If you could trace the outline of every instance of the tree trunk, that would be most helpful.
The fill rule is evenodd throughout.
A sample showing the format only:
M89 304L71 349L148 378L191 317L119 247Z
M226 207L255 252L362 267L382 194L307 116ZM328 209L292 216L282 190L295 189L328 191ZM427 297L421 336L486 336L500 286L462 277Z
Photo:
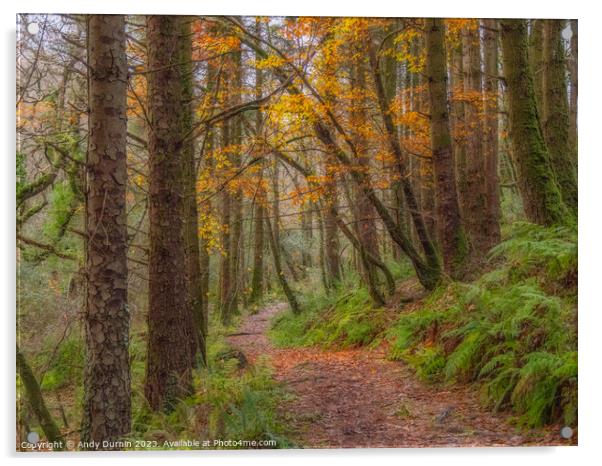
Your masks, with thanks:
M370 60L381 116L385 126L387 144L395 159L395 166L399 175L406 205L410 213L417 236L425 256L425 261L422 260L409 242L398 224L394 222L387 210L382 204L369 184L369 179L367 175L352 171L352 175L361 185L367 197L371 202L383 221L390 234L410 258L423 285L428 289L439 282L441 266L435 246L431 240L425 219L421 212L412 186L409 179L409 174L406 163L389 109L390 104L387 100L382 81L374 44L371 43L369 53ZM340 161L347 165L340 152L336 152Z
M482 100L481 52L478 22L474 21L462 32L463 63L464 79L464 92L467 98L464 111L467 131L465 161L465 189L460 194L465 227L474 253L472 258L476 260L482 257L493 244L487 226L491 221L488 217L488 208L486 166L483 144L484 133L482 120L480 115Z
M433 164L435 179L436 206L438 233L445 269L452 277L458 277L461 273L463 264L468 252L468 246L462 224L456 187L456 179L448 110L446 56L444 39L445 35L445 29L442 19L427 19L425 24L426 34L426 70L430 100L431 143Z
M356 201L354 211L355 216L357 236L363 248L375 257L379 257L378 238L375 220L377 216L373 206L360 187L355 185L354 193ZM352 126L359 129L355 137L355 143L358 150L357 165L368 174L370 170L370 158L366 139L361 130L367 126L366 103L365 99L362 95L354 104L351 110ZM363 55L359 54L353 65L354 79L354 87L362 93L366 93L366 70ZM385 67L385 93L392 99L395 94L395 60L388 60ZM371 263L361 260L363 265L360 271L366 283L375 282L375 272L374 267ZM357 52L362 51L359 46Z
M24 388L27 400L33 411L48 441L54 443L61 446L53 450L63 450L64 435L63 436L47 408L38 382L25 358L17 346L16 351L17 371Z
M578 100L578 20L570 20L570 25L572 34L570 42L570 63L569 67L570 75L570 82L569 86L570 94L570 116L569 137L569 141L573 156L575 168L577 167L578 139L577 130Z
M254 227L253 250L253 268L251 284L251 294L249 299L250 303L254 303L260 300L263 295L264 281L264 253L265 247L264 242L265 208L267 204L267 194L263 184L264 166L264 161L260 160L259 180L254 205ZM258 99L262 96L263 88L263 71L256 65L260 58L256 53L255 58L256 62L255 73L255 98ZM263 122L262 113L260 109L256 113L255 130L256 138L260 135ZM256 18L256 28L255 33L261 37L261 22Z
M326 209L323 213L325 235L324 242L325 257L327 276L329 287L336 285L341 280L340 247L338 236L338 229L336 223L336 219L332 214L331 207L336 209L337 203L337 197L336 180L331 180L328 185L328 197L325 201Z
M272 228L269 216L266 216L265 219L268 238L274 263L275 273L276 273L280 284L286 297L292 312L295 314L299 314L301 310L297 301L294 293L287 280L282 268L280 254L280 249L275 236L274 231ZM277 217L275 217L275 221L277 221Z
M185 193L180 183L184 161L181 141L182 85L177 65L179 56L176 52L182 19L176 16L147 16L147 34L148 68L154 72L148 74L148 109L149 125L148 144L150 159L149 215L150 227L148 339L145 395L152 409L171 411L178 400L190 393L194 348L192 347L194 323L187 282L185 227L183 219L185 215Z
M241 187L237 185L231 197L231 203L230 264L231 284L228 311L230 318L238 313L239 300L243 286L244 255L243 218L243 200ZM233 78L229 91L232 98L231 105L235 106L241 104L242 80L241 60L242 56L240 47L232 54ZM242 141L242 122L240 116L235 116L230 120L231 128L231 143L235 152L232 160L234 169L238 171L242 165L241 145Z
M185 213L184 222L185 226L186 266L188 277L188 293L194 319L194 323L192 348L197 348L202 363L206 365L206 332L204 328L205 318L203 308L203 291L199 240L198 229L199 231L196 180L197 169L194 156L195 148L195 140L191 137L185 141L182 150L183 167L182 174L182 184L185 191ZM192 104L193 94L192 43L191 17L182 17L180 35L178 43L179 49L179 70L182 87L181 135L189 134L193 126L193 108ZM196 359L196 353L192 357Z
M489 247L496 245L501 241L500 223L501 219L500 192L498 172L499 162L499 107L498 103L499 99L498 64L499 60L498 47L499 25L497 20L491 19L482 20L484 47L484 111L485 122L484 137L485 174L487 199L486 224L483 228L488 239L487 243Z
M543 70L544 66L543 49L543 43L544 19L535 19L531 21L531 29L529 37L529 47L528 51L529 61L533 78L533 86L538 113L541 119L543 111L542 107L543 99Z
M87 177L86 220L87 239L86 244L86 301L84 318L87 350L84 381L82 440L88 442L114 441L131 432L131 398L129 352L129 329L130 317L127 302L127 243L126 198L127 175L126 158L126 124L127 68L125 48L125 17L121 15L92 15L89 20L89 147L86 166Z
M223 323L228 323L231 313L231 301L233 282L232 259L231 261L232 252L231 248L233 244L231 240L232 220L232 196L229 191L228 186L224 186L221 195L221 221L222 225L221 240L222 251L220 257L219 292L219 296L220 318ZM222 148L228 147L231 143L230 136L231 130L229 121L223 123L221 130L221 142Z
M519 185L527 218L532 222L547 225L562 223L566 218L568 213L556 184L551 166L548 152L544 140L538 114L532 74L528 62L527 28L525 20L501 20L501 30L504 74L507 87L510 133L517 170Z
M567 23L563 20L544 20L544 62L543 85L543 129L545 141L549 151L551 164L564 202L573 213L577 212L578 191L576 171L573 162L574 158L569 138L569 114L567 90L567 85L565 77L566 69L561 33Z

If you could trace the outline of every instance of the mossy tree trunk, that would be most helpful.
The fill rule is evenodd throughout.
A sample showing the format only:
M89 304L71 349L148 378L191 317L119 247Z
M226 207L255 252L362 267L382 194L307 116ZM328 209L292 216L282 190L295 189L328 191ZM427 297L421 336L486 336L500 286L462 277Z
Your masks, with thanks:
M286 297L292 312L295 314L300 314L301 309L296 298L295 294L290 286L282 268L282 264L279 246L270 221L269 215L265 217L266 227L266 231L268 238L273 259L275 272L278 280ZM274 217L275 221L277 221L278 217Z
M33 411L48 441L62 445L64 437L51 415L47 407L41 391L40 386L31 368L17 346L16 351L17 371L24 388L27 400ZM59 451L64 448L58 448Z
M528 53L530 65L533 77L533 88L534 90L538 113L541 117L543 109L542 110L543 96L543 72L544 68L543 45L544 23L544 19L535 19L530 22L529 46Z
M516 164L519 186L527 218L532 222L545 225L561 223L566 220L569 214L559 191L550 162L550 157L543 136L538 114L532 74L528 60L527 24L525 20L510 19L501 21L501 32L504 74L507 88L510 135Z
M563 199L569 209L575 213L577 209L578 193L576 169L573 163L575 158L573 154L569 136L569 113L567 89L565 52L561 36L562 31L566 25L565 20L544 20L544 61L543 84L543 121L542 125L545 139L550 156L551 164Z
M184 218L185 228L186 258L186 266L188 277L188 292L195 324L193 336L196 340L190 347L198 349L198 354L202 363L206 365L206 333L204 324L205 320L203 302L204 298L203 293L199 238L198 210L196 189L197 167L195 160L195 139L186 137L182 149L182 182L185 192L185 214ZM193 96L192 39L192 31L191 26L193 19L189 17L182 17L180 35L178 43L179 49L179 71L182 84L182 111L180 115L181 135L186 135L191 132L193 125ZM197 354L193 354L193 358L196 358Z
M572 34L570 41L570 62L569 66L570 74L570 82L569 86L570 94L569 114L570 116L569 139L571 149L575 159L574 158L575 167L577 167L578 137L577 136L577 120L578 98L578 20L570 20L570 26Z
M231 301L233 282L233 272L231 266L232 262L231 258L232 254L231 248L232 244L231 238L232 222L232 195L227 185L222 190L220 197L220 210L222 227L221 234L221 248L219 276L219 312L220 318L223 323L227 323L230 318ZM229 121L222 123L221 132L221 144L222 148L228 147L231 143L231 126Z
M86 360L84 376L84 388L82 440L92 442L115 441L131 431L131 398L129 352L129 328L130 320L127 291L127 245L126 192L127 182L126 149L127 68L125 46L125 17L120 15L92 15L89 19L88 35L89 51L89 147L86 166L87 182L86 205L86 295L84 321L86 340Z
M445 27L442 19L428 18L425 23L426 39L426 71L430 104L431 144L433 164L435 179L436 207L438 234L445 270L452 276L457 277L461 274L462 268L468 252L468 245L464 231L461 217L456 187L455 167L449 116L448 111L449 105L448 101L445 38Z

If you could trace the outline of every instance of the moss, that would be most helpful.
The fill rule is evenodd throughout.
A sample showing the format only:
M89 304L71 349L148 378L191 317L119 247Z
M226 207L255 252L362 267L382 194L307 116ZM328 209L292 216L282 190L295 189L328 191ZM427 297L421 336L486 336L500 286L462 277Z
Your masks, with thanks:
M508 93L510 134L518 173L519 185L527 216L531 222L547 225L560 224L571 218L571 214L564 203L551 166L549 153L544 140L536 101L532 71L528 62L526 20L501 20L503 59Z

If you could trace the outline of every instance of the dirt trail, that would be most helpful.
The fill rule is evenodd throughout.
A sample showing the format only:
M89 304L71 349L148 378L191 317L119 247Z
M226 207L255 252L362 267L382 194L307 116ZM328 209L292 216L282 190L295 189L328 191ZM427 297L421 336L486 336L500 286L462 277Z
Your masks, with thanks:
M431 387L420 382L408 367L402 363L385 360L383 349L372 350L360 349L332 351L315 348L285 349L273 347L266 335L272 317L287 308L285 303L268 306L246 320L237 334L229 337L230 344L242 350L251 362L261 355L269 355L276 377L294 396L281 407L281 413L293 432L292 440L306 448L371 447L485 446L556 445L570 443L560 438L557 427L525 433L510 425L508 415L493 415L479 405L477 393L466 387Z

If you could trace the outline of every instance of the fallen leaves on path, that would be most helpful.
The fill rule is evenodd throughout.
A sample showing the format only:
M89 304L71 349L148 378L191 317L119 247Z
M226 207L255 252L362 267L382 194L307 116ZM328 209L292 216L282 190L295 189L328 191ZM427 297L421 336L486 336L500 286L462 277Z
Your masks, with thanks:
M560 425L526 432L511 425L507 414L493 414L480 406L477 393L470 387L454 387L431 386L423 384L404 363L386 360L383 349L354 349L335 351L313 347L289 349L277 348L271 345L266 335L271 318L286 308L286 304L279 303L268 306L258 313L249 317L237 334L229 337L230 344L242 350L252 363L259 357L267 354L274 369L274 377L285 385L294 396L281 407L281 413L293 432L293 440L305 448L398 447L516 446L531 445L571 445L571 440L563 440L559 434Z

